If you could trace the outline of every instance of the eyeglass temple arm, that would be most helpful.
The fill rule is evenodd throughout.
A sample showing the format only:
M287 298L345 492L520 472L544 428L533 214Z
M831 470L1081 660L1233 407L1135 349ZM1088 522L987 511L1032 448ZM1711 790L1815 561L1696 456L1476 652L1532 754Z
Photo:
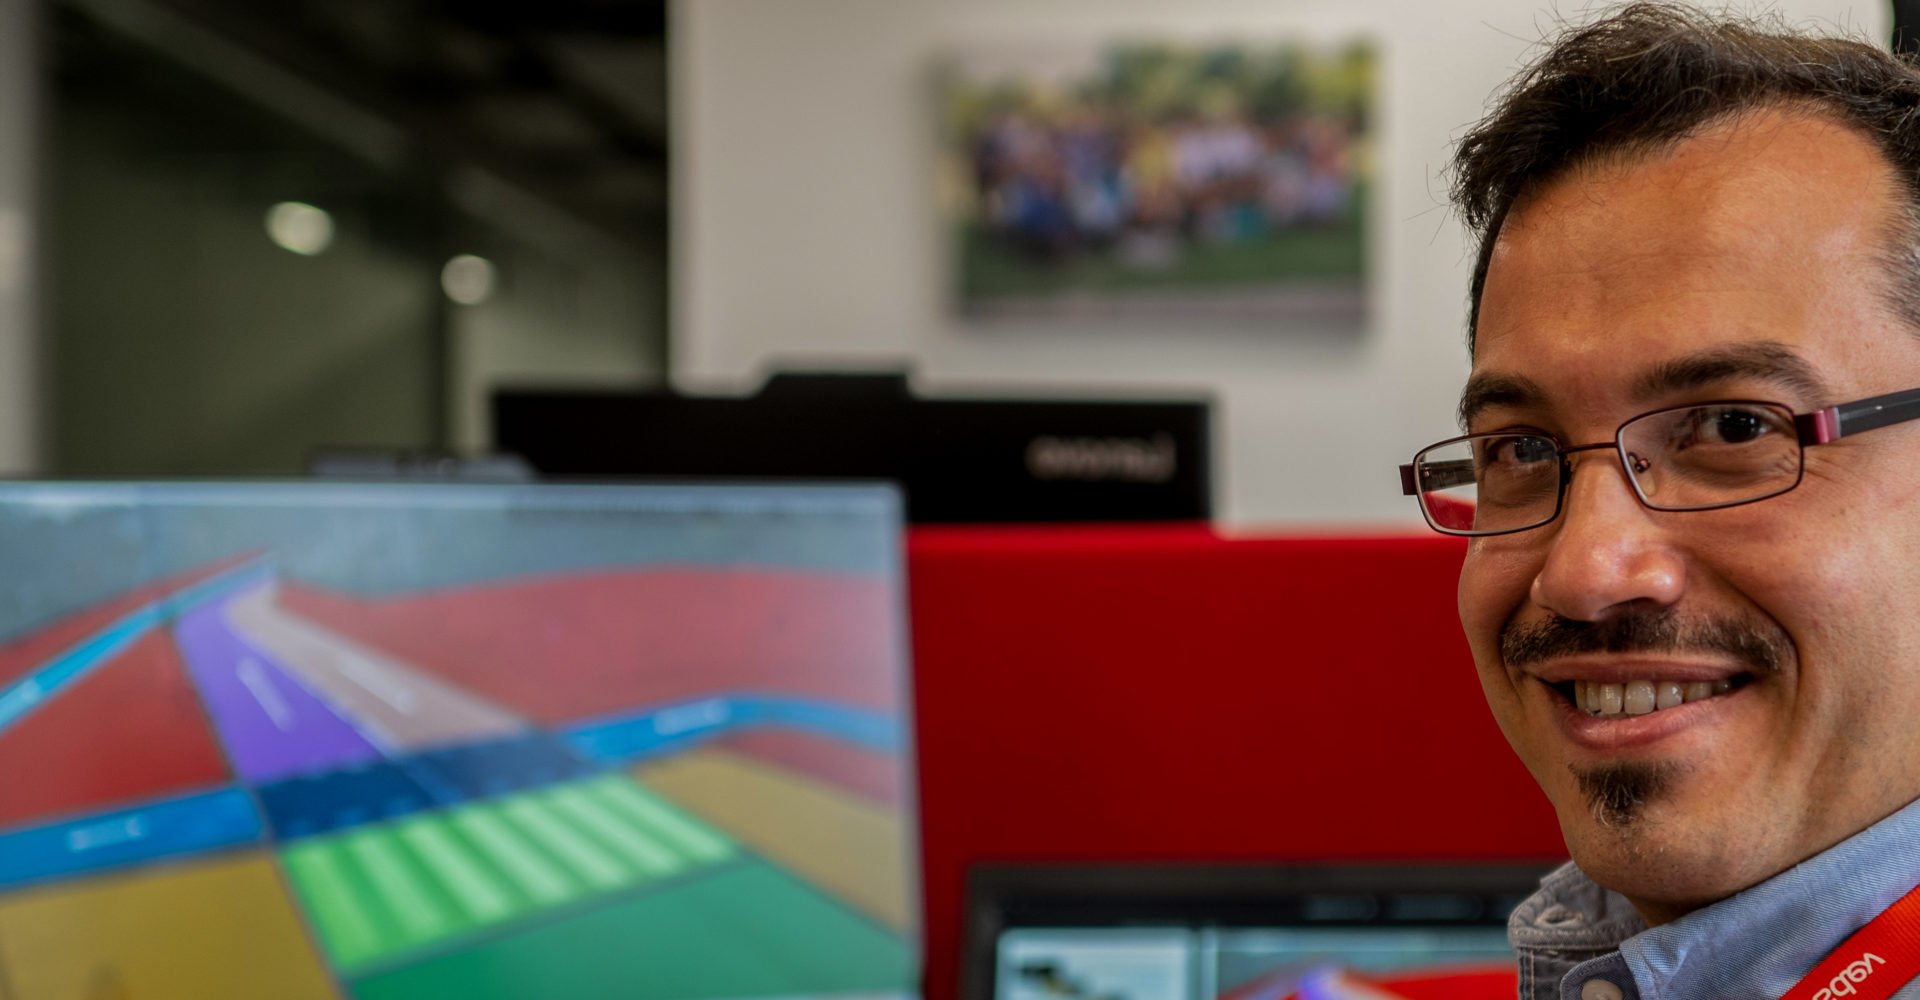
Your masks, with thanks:
M1425 465L1426 479L1424 491L1418 481L1415 463L1404 464L1399 467L1403 494L1410 496L1466 484L1476 480L1471 460L1453 460L1440 462L1430 462Z
M1920 389L1912 389L1840 404L1794 417L1800 442L1803 446L1827 443L1845 436L1920 418Z

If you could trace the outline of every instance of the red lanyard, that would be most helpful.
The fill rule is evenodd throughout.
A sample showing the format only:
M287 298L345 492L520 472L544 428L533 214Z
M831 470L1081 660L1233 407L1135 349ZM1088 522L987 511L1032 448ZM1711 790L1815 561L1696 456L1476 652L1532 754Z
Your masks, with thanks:
M1916 888L1850 937L1783 996L1782 1000L1885 1000L1911 981L1920 978L1920 888Z

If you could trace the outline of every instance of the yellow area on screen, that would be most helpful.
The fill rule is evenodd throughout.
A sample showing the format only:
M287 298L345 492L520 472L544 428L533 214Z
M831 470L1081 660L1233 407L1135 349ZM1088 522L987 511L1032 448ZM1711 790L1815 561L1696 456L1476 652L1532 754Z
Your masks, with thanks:
M781 866L893 930L905 932L914 925L907 879L906 838L899 813L800 773L725 750L699 750L633 768L632 773L644 786L724 831L761 856Z
M268 996L281 1000L318 1000L337 996L287 899L274 866L266 854L251 851L211 860L16 891L0 897L0 966L12 997L100 1000L202 1000L209 997Z

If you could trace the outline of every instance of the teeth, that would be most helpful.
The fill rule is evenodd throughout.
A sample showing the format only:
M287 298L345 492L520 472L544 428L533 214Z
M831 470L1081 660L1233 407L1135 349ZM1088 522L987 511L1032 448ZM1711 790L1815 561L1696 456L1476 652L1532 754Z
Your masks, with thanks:
M1733 689L1733 679L1726 678L1716 681L1679 682L1675 681L1637 680L1620 683L1574 681L1574 701L1579 710L1593 716L1639 716L1727 693Z

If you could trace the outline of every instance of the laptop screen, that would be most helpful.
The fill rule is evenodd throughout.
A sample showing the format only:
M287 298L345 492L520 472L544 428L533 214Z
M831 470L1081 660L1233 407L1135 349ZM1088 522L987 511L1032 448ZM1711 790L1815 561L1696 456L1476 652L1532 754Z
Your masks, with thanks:
M0 485L0 964L0 997L357 997L773 997L907 994L917 981L917 891L898 496L884 487L701 488L356 484L13 484Z

